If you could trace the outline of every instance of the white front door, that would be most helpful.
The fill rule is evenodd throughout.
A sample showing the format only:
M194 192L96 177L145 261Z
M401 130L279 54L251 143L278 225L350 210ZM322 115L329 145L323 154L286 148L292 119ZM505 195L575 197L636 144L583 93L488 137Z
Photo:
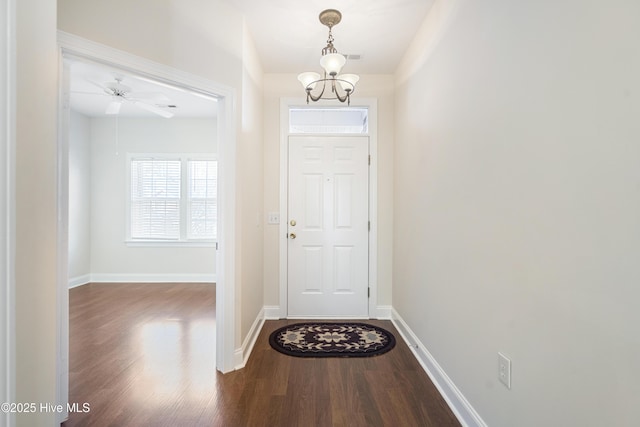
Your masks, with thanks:
M287 214L288 238L288 316L293 317L368 317L368 241L369 217L368 213L369 175L369 137L362 136L290 136L288 142L288 210Z

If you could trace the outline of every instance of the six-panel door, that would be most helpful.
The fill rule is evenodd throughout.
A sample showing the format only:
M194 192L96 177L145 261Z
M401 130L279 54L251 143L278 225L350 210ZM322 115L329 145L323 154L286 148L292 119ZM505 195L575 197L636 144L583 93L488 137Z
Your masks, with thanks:
M369 142L368 137L358 136L289 136L288 166L288 315L294 317L368 317L368 228Z

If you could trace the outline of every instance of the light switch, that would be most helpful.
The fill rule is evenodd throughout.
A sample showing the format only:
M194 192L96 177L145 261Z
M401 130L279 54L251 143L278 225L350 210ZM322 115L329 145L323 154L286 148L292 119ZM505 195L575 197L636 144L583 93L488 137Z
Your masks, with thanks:
M270 224L279 224L280 222L280 217L279 212L269 212L267 215L267 223Z

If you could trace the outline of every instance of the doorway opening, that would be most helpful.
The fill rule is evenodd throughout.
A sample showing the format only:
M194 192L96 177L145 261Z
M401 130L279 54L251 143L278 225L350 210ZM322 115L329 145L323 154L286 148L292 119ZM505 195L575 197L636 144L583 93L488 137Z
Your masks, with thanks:
M233 225L234 211L235 161L235 121L231 107L234 102L234 94L230 88L171 68L64 33L59 32L59 39L61 62L61 84L60 129L58 155L59 172L58 185L59 223L58 236L58 314L58 402L67 408L69 388L69 240L69 148L71 111L69 101L71 72L70 63L90 64L123 73L115 76L113 86L120 91L122 85L133 88L148 83L164 89L158 92L174 90L173 94L182 92L214 103L217 107L217 127L205 129L200 136L213 133L219 143L215 155L203 153L207 159L190 157L196 150L187 150L183 175L189 180L192 172L199 173L200 181L192 184L196 186L204 184L217 187L216 204L217 221L213 228L218 230L214 240L210 238L211 224L206 218L195 218L203 221L189 221L190 224L198 223L195 230L186 230L185 238L178 242L178 246L210 249L211 264L215 264L216 295L215 300L215 331L210 332L215 335L215 368L224 373L234 369L234 288L233 277L235 232ZM108 81L92 81L92 92L105 92L109 108L116 102L121 103L120 108L131 107L153 113L152 117L144 120L157 121L166 119L157 111L173 109L172 105L156 98L151 101L138 96L120 100L114 93L106 93L110 86ZM120 138L125 122L124 118L108 118L102 123L105 136L109 133L108 125L111 121L111 137L107 150L132 163L124 151L124 140ZM118 216L120 221L128 221L132 217L123 208ZM208 178L207 173L216 170L207 164L213 156L219 168ZM208 239L194 241L193 237L198 231L203 232ZM195 275L202 278L211 276L211 271L202 271ZM193 213L199 203L192 203L185 208ZM128 233L120 236L123 242L132 236ZM122 75L132 79L130 84L121 79ZM96 194L92 196L109 198L108 194ZM207 210L206 199L200 206ZM118 120L120 129L112 129ZM140 103L150 104L151 108L146 108ZM190 160L197 160L197 164L190 164ZM144 246L143 242L129 242ZM68 414L60 414L62 420ZM121 189L126 192L124 184Z

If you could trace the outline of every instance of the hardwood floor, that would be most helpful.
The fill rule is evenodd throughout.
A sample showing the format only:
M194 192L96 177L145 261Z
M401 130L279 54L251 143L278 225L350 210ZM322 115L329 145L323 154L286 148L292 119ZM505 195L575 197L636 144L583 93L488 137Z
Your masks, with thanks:
M268 344L268 335L279 326L300 321L288 320L266 321L245 369L223 375L215 370L215 287L207 284L91 284L70 290L70 403L89 404L90 412L73 412L63 426L228 426L429 426L461 426L389 321L367 321L395 333L398 343L392 351L377 357L316 359L290 357L274 351Z

